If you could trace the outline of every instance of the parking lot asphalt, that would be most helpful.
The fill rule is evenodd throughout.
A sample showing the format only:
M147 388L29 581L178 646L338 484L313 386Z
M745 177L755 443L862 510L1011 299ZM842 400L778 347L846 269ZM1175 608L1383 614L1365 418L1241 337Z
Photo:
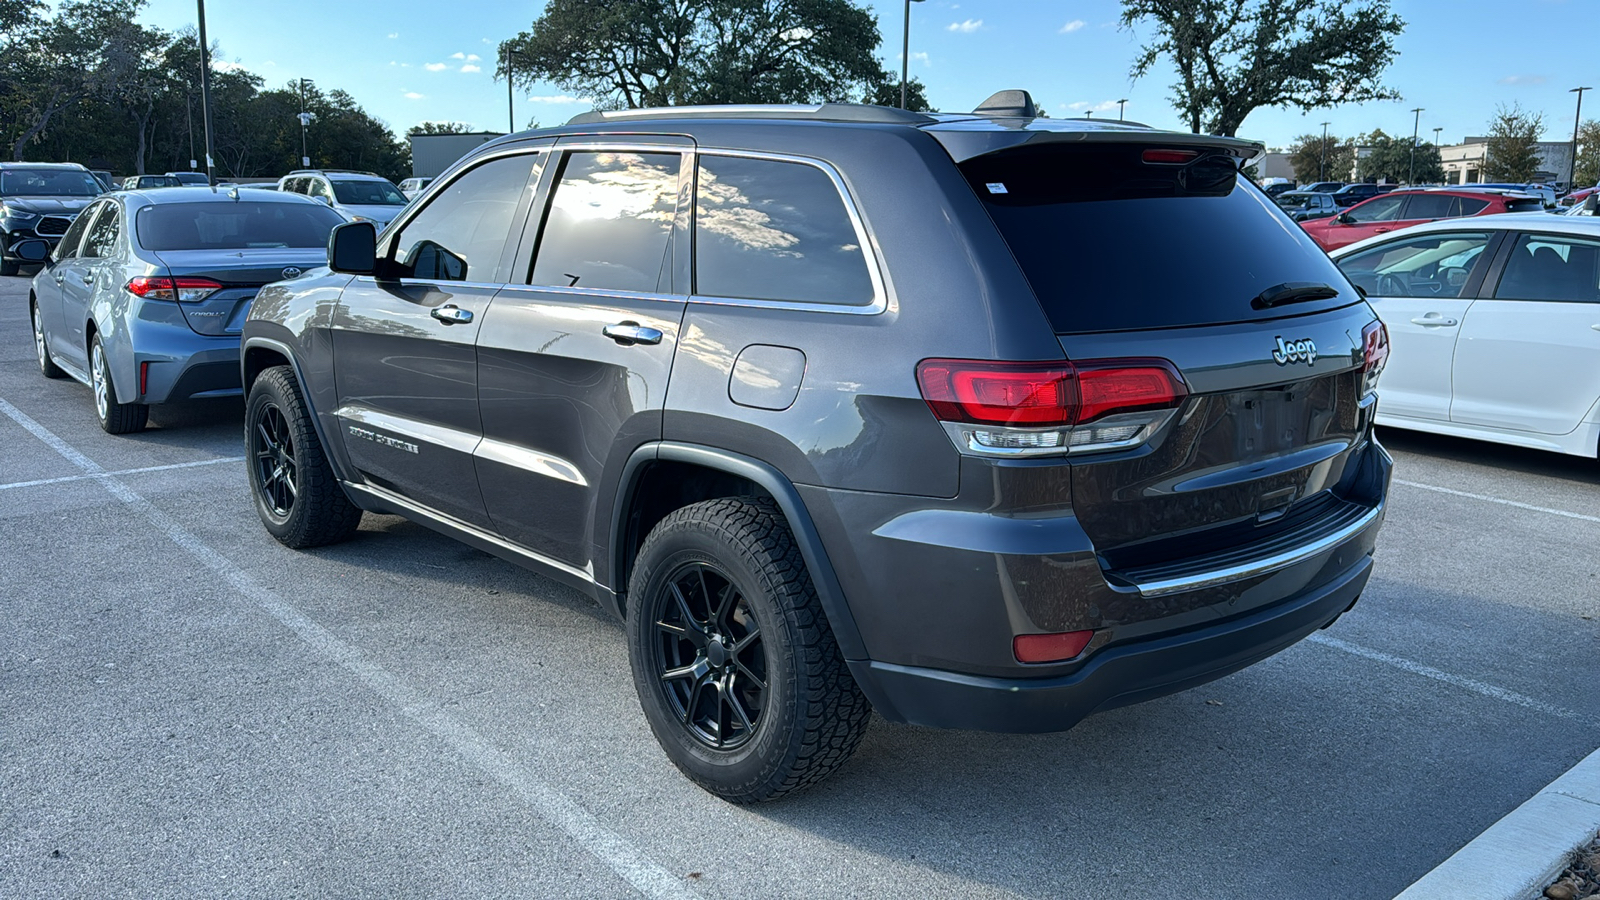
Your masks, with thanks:
M1262 663L1200 689L1095 716L1063 735L1017 736L929 730L876 721L855 759L828 781L787 801L747 809L722 803L681 778L657 747L637 707L620 629L582 595L398 518L368 516L355 541L307 553L281 548L259 525L245 490L238 401L155 408L146 433L113 438L96 427L88 388L39 376L27 320L27 278L0 280L0 897L552 896L1389 898L1600 744L1600 462L1387 430L1382 436L1399 463L1376 573L1361 602L1332 628Z

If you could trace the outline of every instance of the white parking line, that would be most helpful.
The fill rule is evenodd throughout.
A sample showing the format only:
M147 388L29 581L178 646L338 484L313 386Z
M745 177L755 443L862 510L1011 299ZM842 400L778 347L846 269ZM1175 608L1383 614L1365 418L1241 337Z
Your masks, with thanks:
M1428 666L1319 633L1314 633L1305 638L1309 642L1323 645L1357 656L1389 665L1411 673L1449 684L1491 698L1500 700L1560 718L1600 726L1600 719L1550 704L1525 695L1461 676L1451 674Z
M1455 496L1472 499L1578 520L1600 523L1600 516L1583 514L1557 509L1539 506L1487 495L1399 479L1393 479L1394 484Z
M0 490L31 487L160 471L198 467L224 463L233 463L242 462L246 457L238 456L164 465L76 475L20 482L0 483Z
M0 411L81 469L123 503L131 507L173 541L300 638L319 655L345 668L381 697L476 766L505 785L645 896L657 898L695 897L699 895L557 789L518 766L515 761L472 728L441 709L404 680L376 664L257 581L107 471L4 399L0 399Z

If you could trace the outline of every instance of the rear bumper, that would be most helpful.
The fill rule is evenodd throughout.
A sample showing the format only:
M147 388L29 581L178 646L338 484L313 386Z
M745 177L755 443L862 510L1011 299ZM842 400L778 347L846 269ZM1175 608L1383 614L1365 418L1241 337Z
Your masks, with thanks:
M143 315L130 315L127 327L127 357L122 357L109 347L115 365L125 358L127 368L113 373L122 402L156 404L202 398L241 396L240 339L238 335L211 336L197 334L186 324L175 304L152 305Z
M852 672L880 714L892 721L935 727L1018 733L1064 731L1094 712L1144 701L1209 682L1273 655L1332 622L1356 602L1372 571L1372 557L1365 556L1334 580L1268 607L1218 623L1103 647L1069 675L1039 679L988 677L871 661L851 662Z

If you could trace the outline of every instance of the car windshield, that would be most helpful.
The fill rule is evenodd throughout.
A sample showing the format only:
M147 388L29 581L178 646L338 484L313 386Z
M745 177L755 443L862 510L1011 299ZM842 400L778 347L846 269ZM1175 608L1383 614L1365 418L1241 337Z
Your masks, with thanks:
M334 180L330 182L339 203L349 205L388 205L403 206L408 202L407 198L389 182L380 180Z
M182 185L208 185L209 183L205 175L197 173L169 173L169 176L175 179Z
M346 219L321 204L248 201L157 204L141 208L136 219L137 239L142 247L156 251L203 249L229 250L326 247L331 230Z
M88 172L68 169L0 169L0 196L71 196L92 197L103 193L104 189L96 178Z

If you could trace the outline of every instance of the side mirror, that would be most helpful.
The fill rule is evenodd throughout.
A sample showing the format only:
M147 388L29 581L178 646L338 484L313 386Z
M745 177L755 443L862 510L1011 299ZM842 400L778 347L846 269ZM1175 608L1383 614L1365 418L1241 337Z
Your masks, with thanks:
M351 222L338 225L331 232L328 247L328 260L330 269L335 272L356 275L374 275L376 268L376 229L371 222Z
M333 199L326 195L318 195L315 199L319 200L329 207L333 207Z
M49 244L45 240L30 239L17 242L12 248L12 255L23 262L32 263L42 262L48 259L50 250Z
M1340 224L1349 225L1354 224L1355 220L1351 217L1349 213L1341 213L1335 218Z

